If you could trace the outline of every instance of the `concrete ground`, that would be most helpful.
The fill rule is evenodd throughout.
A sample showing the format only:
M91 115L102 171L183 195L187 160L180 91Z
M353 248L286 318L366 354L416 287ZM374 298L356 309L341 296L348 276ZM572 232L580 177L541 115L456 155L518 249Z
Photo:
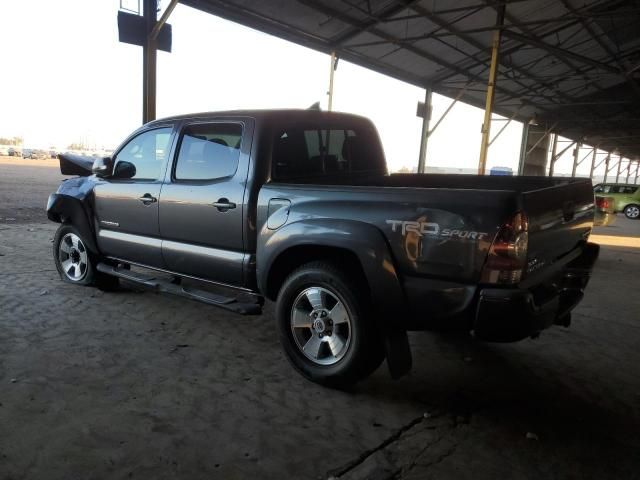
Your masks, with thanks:
M640 223L618 218L615 225L599 231L605 244L584 301L576 310L572 327L547 330L540 338L507 345L481 344L470 340L425 333L411 334L415 368L408 377L392 382L384 366L350 392L329 391L304 380L288 366L277 341L270 305L262 317L241 317L191 301L127 288L113 294L61 283L51 260L51 242L56 226L47 222L42 210L47 197L61 177L48 161L13 162L0 158L0 479L209 478L343 478L348 479L499 478L640 479L640 297L637 293L640 258ZM614 246L618 238L627 238L632 246Z

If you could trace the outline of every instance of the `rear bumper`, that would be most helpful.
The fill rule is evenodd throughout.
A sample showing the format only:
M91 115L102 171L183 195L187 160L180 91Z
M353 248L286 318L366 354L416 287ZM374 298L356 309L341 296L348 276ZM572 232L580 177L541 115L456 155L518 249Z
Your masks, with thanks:
M594 218L594 226L604 226L611 225L615 222L616 216L614 213L605 212L596 210Z
M588 242L584 248L582 254L569 263L552 279L546 284L526 289L484 288L480 290L475 315L473 330L476 337L486 341L507 342L517 341L530 336L535 336L544 329L554 324L569 326L571 312L584 296L583 292L590 278L592 268L599 254L599 245Z

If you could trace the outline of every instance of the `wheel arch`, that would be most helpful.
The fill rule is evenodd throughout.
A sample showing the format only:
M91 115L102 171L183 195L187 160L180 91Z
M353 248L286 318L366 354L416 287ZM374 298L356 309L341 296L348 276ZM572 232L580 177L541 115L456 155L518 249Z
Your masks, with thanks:
M370 288L363 267L357 255L352 251L343 247L320 245L305 244L292 246L280 253L273 261L266 277L264 295L270 300L275 301L279 291L287 277L297 268L302 265L314 261L328 261L355 274L357 278L367 289L367 294L370 295Z
M260 291L269 299L274 299L288 272L308 261L325 260L327 256L339 260L339 267L355 268L358 275L362 275L367 286L379 329L384 339L387 360L392 377L397 378L410 370L412 362L406 329L407 301L387 242L382 232L375 226L359 221L321 218L303 220L286 225L275 232L262 229L259 238L257 252L257 280Z
M68 195L55 193L50 196L47 205L47 217L52 221L57 223L73 225L78 231L89 249L93 253L98 254L99 252L92 223L85 204L87 200Z

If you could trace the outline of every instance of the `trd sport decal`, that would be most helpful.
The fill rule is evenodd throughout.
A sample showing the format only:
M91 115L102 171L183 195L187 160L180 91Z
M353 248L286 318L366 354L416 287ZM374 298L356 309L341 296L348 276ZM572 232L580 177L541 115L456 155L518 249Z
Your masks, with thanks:
M386 223L391 225L392 233L400 229L403 236L410 232L422 236L454 237L463 239L480 240L488 236L486 232L480 232L445 228L441 228L439 224L431 222L405 221L396 220L386 220Z

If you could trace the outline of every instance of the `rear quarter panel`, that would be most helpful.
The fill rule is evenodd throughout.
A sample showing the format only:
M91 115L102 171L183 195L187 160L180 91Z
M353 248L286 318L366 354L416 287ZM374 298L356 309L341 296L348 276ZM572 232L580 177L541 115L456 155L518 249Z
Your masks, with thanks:
M325 186L269 184L260 191L258 205L258 244L257 249L258 263L262 262L261 249L277 231L267 228L269 199L288 199L291 203L286 225L322 219L328 222L345 220L370 225L380 232L388 246L394 265L400 276L414 276L456 281L462 283L476 283L492 240L499 226L516 208L515 196L512 192L463 190L457 191L437 189ZM344 245L360 243L348 232L344 234Z

